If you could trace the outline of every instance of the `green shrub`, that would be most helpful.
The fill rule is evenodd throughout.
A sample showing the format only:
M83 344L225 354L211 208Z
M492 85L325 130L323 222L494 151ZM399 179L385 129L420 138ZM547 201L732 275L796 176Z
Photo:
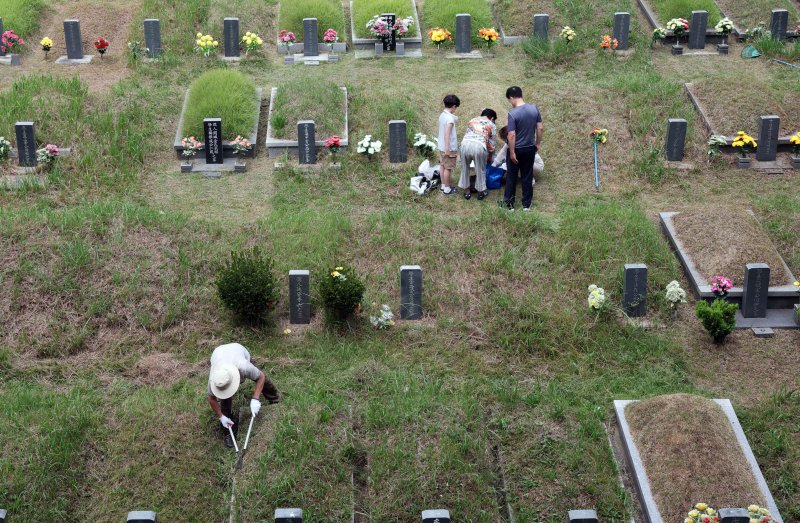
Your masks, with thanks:
M39 17L46 3L42 0L3 0L0 15L3 19L4 31L8 30L12 30L24 39L29 37L38 29L39 23ZM24 48L38 50L38 39L35 41L25 41Z
M341 3L337 0L293 0L281 2L279 21L279 29L285 29L295 33L298 42L304 41L303 28L303 18L314 17L318 19L318 30L317 41L321 42L325 31L329 28L336 30L339 35L340 41L346 41L345 23Z
M272 258L256 246L249 250L231 253L231 259L220 269L217 279L217 286L219 297L226 307L242 320L251 323L257 323L263 320L270 309L274 308L278 295L275 275L274 275Z
M321 280L319 288L323 306L325 310L326 320L333 325L344 323L359 307L366 287L356 274L353 269L349 267L337 266L329 270Z
M723 342L725 337L731 332L735 326L735 314L739 307L737 304L729 303L723 299L716 299L709 305L705 300L701 300L697 303L696 310L697 317L700 319L704 327L713 338L716 343Z
M436 26L448 29L452 34L455 41L456 14L466 13L471 15L472 44L479 48L486 45L477 35L480 28L489 27L495 27L488 0L460 0L456 2L449 0L426 0L424 6L424 20L428 28Z
M709 13L708 20L708 27L713 28L721 18L720 11L714 0L651 0L650 4L656 12L659 20L662 24L666 24L668 20L675 18L683 18L690 21L692 11L697 10L704 10Z
M189 97L182 132L183 136L203 137L203 119L208 118L222 118L222 136L224 140L232 140L238 135L248 137L256 120L256 89L253 82L237 71L220 69L204 73L193 82L189 91Z
M355 32L355 36L359 38L373 38L366 27L367 22L376 15L387 13L395 13L398 19L404 18L410 16L414 17L415 24L409 32L409 36L414 36L418 37L420 34L418 23L411 0L353 0L353 11L352 13Z

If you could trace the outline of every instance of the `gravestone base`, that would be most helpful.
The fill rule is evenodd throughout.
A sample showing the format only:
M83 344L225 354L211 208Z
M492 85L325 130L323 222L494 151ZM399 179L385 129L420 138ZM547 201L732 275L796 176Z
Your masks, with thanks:
M678 170L684 171L688 171L694 169L696 165L692 162L684 161L671 161L665 160L665 166Z
M675 56L684 54L683 53L683 46L677 45L673 45L671 49L671 54Z
M723 55L728 55L729 53L729 46L726 44L718 44L717 47L718 54Z
M736 158L736 167L742 169L749 169L752 165L752 158L745 158L740 157Z
M356 59L394 58L420 58L423 56L421 48L413 48L405 47L404 52L401 54L389 52L383 52L379 55L375 54L374 50L355 49L354 55Z
M184 165L182 161L181 165L181 172L202 173L204 177L213 178L220 178L223 172L234 172L236 169L236 160L233 158L224 158L222 164L206 164L203 159L196 159L194 163L190 168L189 171L184 171Z
M752 332L755 337L762 338L770 338L774 337L774 330L770 328L766 327L753 327Z
M0 65L18 66L22 64L21 63L19 54L14 53L16 54L12 54L0 57Z
M473 50L468 53L450 53L446 55L446 58L451 59L479 59L484 57L479 50Z
M220 59L228 63L233 65L237 64L242 60L242 56L234 57L221 56Z
M17 189L28 186L33 186L44 187L46 184L46 177L41 175L34 174L37 168L27 167L16 168L15 174L0 176L0 187L11 189Z
M737 310L736 315L736 329L762 328L781 329L800 329L800 325L795 322L795 314L793 309L767 309L766 317L758 318L745 318L742 314L741 310Z
M285 60L286 65L293 64L314 65L318 65L323 62L338 62L338 56L336 55L332 60L330 54L323 54L311 56L306 56L302 54L296 54L291 57L291 62L288 61L288 56Z
M306 172L319 172L326 166L320 163L312 164L301 164L297 162L292 162L276 161L273 165L273 170L278 170L285 169L290 167L295 170ZM335 169L338 167L331 167ZM335 164L338 165L340 168L340 164Z
M91 63L93 59L94 55L85 55L79 59L71 59L66 56L61 56L55 60L54 64L67 65L83 65Z

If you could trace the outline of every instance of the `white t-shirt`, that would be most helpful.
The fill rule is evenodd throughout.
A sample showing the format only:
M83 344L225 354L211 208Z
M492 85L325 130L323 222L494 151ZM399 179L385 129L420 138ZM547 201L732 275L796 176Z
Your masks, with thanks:
M456 124L458 117L448 111L442 111L439 117L438 140L438 147L441 152L445 152L445 131L448 125L452 123L452 129L450 135L449 151L454 152L458 151L458 143L456 134Z
M247 349L242 345L238 343L231 343L223 345L217 347L213 352L210 359L211 366L222 363L232 363L239 371L242 382L246 378L256 381L260 378L260 370L250 362L250 355ZM208 390L208 394L213 396L209 383Z

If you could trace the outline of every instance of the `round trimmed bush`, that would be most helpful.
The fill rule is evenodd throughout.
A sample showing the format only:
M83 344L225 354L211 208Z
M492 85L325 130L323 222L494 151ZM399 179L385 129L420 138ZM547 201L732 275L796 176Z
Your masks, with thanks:
M265 319L269 310L273 309L278 297L276 279L273 270L273 259L256 246L251 249L239 252L233 251L231 257L219 271L216 282L219 296L224 305L240 319L249 323L260 323Z
M189 91L187 108L184 117L182 136L194 136L203 142L203 119L208 118L222 118L222 140L232 141L237 135L248 137L256 121L257 105L255 83L236 70L217 69L204 73L193 82Z
M333 325L345 323L349 317L359 309L365 288L364 284L357 276L352 268L344 266L338 266L329 270L321 280L319 286L320 294L327 321Z

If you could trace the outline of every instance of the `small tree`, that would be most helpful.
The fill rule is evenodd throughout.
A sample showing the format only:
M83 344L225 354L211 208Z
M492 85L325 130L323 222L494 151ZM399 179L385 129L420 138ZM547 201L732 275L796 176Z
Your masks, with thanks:
M326 320L333 325L340 325L346 322L351 315L360 311L360 304L365 288L364 284L350 267L337 266L328 271L328 275L322 276L319 288L323 306L325 310Z
M274 308L278 295L275 276L273 272L273 259L258 247L254 247L248 250L231 252L231 257L219 271L217 277L217 287L219 296L224 305L240 319L249 323L261 323L266 317L268 311Z
M727 335L731 333L736 324L735 317L736 312L739 308L737 304L729 303L724 298L717 298L709 305L705 300L701 300L697 303L696 310L696 314L709 334L713 337L715 343L722 343Z

